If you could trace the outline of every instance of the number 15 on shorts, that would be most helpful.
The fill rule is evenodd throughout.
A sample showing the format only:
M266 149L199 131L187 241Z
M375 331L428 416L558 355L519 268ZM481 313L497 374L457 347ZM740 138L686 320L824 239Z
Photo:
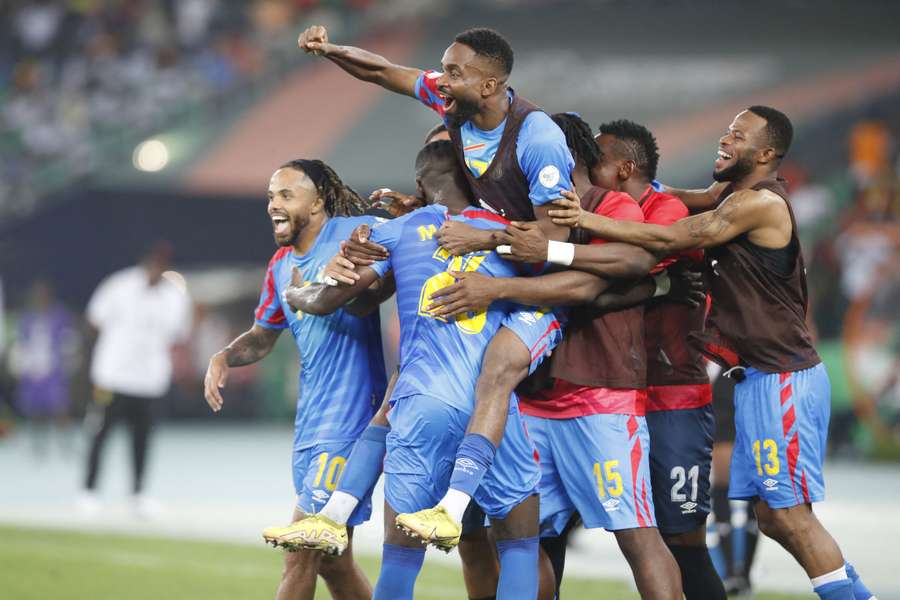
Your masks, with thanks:
M619 465L619 460L606 460L602 465L598 462L593 464L593 471L596 481L599 498L606 497L607 493L611 496L620 496L623 492L623 484L621 474L616 470Z

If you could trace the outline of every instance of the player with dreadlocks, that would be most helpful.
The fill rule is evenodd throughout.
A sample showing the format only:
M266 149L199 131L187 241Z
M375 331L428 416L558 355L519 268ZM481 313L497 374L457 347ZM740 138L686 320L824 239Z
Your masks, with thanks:
M229 368L256 363L270 352L282 330L291 327L301 358L300 394L297 405L292 461L293 481L298 498L291 521L319 511L335 489L355 440L362 434L385 394L386 382L377 303L393 290L388 286L368 291L369 297L322 317L293 312L283 299L283 291L290 285L321 281L324 266L358 225L376 223L376 217L363 215L368 205L321 160L292 160L275 171L269 182L267 212L272 221L275 242L279 247L268 264L254 325L211 358L205 380L205 399L215 413L223 408L221 390L226 384ZM287 554L277 598L313 600L318 575L322 576L333 598L345 600L371 597L371 587L348 550L339 558L308 550ZM348 520L349 527L365 522L371 514L371 499L366 496ZM301 271L309 282L301 281Z

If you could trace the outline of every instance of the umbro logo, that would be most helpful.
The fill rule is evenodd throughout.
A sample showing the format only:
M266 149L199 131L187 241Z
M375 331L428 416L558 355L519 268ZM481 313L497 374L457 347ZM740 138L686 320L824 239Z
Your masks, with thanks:
M536 321L535 315L531 312L519 312L518 317L519 319L528 324L531 325L535 324L537 320Z
M602 503L602 507L603 506L607 512L612 512L618 510L620 502L619 500L612 498Z
M694 502L689 501L679 505L682 510L682 514L689 514L696 513L696 509L698 504Z
M767 491L771 491L776 490L778 485L778 481L771 478L769 478L765 480L764 479L763 484L767 487Z
M472 460L468 458L462 457L464 458L457 458L455 464L457 469L459 469L467 474L471 475L478 471L479 469L478 465Z

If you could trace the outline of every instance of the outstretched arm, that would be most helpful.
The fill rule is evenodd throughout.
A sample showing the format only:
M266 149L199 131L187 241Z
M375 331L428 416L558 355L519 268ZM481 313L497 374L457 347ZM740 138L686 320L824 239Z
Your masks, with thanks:
M775 194L747 189L733 193L714 210L705 212L680 220L670 226L618 221L587 212L581 215L580 226L595 236L609 240L634 244L662 257L681 251L719 246L743 233L759 229L765 237L780 238L787 214L787 208L783 200ZM567 195L567 200L558 201L559 211L551 211L551 217L567 218L574 210L572 197Z
M381 56L356 47L336 45L329 42L326 28L322 26L312 26L303 31L298 39L298 46L308 53L326 57L352 76L363 81L375 83L388 90L397 93L415 97L415 83L422 70L394 64Z

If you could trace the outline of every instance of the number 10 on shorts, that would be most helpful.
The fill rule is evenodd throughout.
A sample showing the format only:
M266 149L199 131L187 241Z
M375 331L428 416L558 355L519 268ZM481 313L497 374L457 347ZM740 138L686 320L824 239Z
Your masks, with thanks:
M346 459L341 456L333 456L329 462L329 453L323 452L318 456L319 467L314 482L313 487L319 487L322 483L324 475L324 486L326 490L331 491L335 490L346 463Z
M616 470L619 464L619 460L608 460L603 463L602 468L600 463L594 463L593 470L596 481L599 497L603 498L608 494L611 496L620 496L623 492L622 476Z

